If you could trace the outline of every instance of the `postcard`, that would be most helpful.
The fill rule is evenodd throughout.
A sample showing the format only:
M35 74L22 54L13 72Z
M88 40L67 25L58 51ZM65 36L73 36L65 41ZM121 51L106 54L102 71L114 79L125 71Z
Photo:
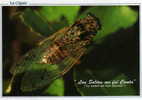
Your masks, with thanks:
M140 23L139 19L140 14L139 12L140 8L139 5L71 5L73 6L67 5L52 5L48 6L3 6L2 9L2 85L2 94L4 97L9 96L45 96L49 97L54 96L102 96L140 96L140 55L139 51L140 47Z

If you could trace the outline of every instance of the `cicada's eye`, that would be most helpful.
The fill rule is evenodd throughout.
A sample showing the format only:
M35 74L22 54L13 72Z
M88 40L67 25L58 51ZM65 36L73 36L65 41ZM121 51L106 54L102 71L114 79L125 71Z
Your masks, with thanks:
M98 17L96 17L96 15L89 12L87 15L93 18L93 20L94 18L97 24L96 28L97 30L101 30L101 25L100 21Z
M89 16L96 17L95 14L93 14L89 12L87 15Z

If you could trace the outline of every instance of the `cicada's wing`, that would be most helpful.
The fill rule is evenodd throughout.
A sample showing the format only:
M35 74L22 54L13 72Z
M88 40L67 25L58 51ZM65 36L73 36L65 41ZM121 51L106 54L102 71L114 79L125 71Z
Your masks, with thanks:
M30 85L30 83L28 84L28 81L34 81L35 83L37 85L37 84L35 81L37 80L37 82L38 82L40 78L34 78L38 76L38 77L42 76L45 75L43 76L47 76L49 77L45 77L49 79L49 84L50 82L50 81L59 76L60 76L60 74L56 72L60 71L56 69L54 72L54 70L52 71L47 70L47 73L46 71L46 69L42 69L42 67L47 66L51 66L48 64L41 64L37 63L41 58L43 51L48 48L51 44L53 44L56 39L60 38L60 36L62 36L68 29L69 28L64 28L60 30L49 37L45 39L40 42L39 41L38 47L31 50L24 56L23 56L15 66L10 69L12 70L10 70L13 76L12 77L8 87L6 91L9 92L11 91L12 85L15 78L18 74L20 74L25 73L23 79L21 88L23 89L21 90L26 90L25 86L26 87L28 87L29 89L29 90L33 90L35 87L35 90L38 86L36 86L33 88ZM36 66L38 66L38 70L34 70L35 65ZM42 72L45 71L46 73L47 74L43 74L40 72ZM42 82L47 84L48 82L48 80L44 82ZM40 84L39 82L38 85L39 84ZM25 85L26 83L27 85ZM31 87L30 89L29 87Z
M43 87L48 85L49 84L54 80L60 76L60 71L58 67L60 66L56 65L52 65L48 64L49 65L45 64L36 64L35 66L39 67L40 68L36 68L31 70L26 71L23 77L22 76L21 89L23 92L29 92L33 91L37 89L43 88Z
M27 92L28 90L28 92L43 88L43 87L48 86L51 82L52 84L52 81L60 77L70 70L74 64L75 65L78 62L81 56L85 53L86 49L82 49L76 52L76 56L72 57L67 57L60 63L58 64L60 65L40 64L39 64L34 65L40 68L35 68L35 70L32 70L26 71L24 75L21 84L22 82L21 86L21 90L24 92Z
M61 35L64 35L69 28L70 27L64 27L64 28L58 31L52 35L50 37L46 38L38 43L38 45L41 45L50 40L54 41L59 38L63 36Z
M6 93L12 92L11 91L13 84L14 80L15 82L15 77L20 74L24 73L28 70L31 69L33 64L37 64L36 63L40 58L42 56L40 56L42 52L42 51L45 49L40 46L31 50L26 54L22 57L21 56L21 60L20 58L19 61L13 66L12 67L10 70L10 71L12 75L12 77L9 84L7 90L6 88ZM53 43L52 42L49 38L49 40L47 40L48 44L46 44L47 49L49 45Z
M70 70L73 66L79 62L80 62L80 58L85 54L86 50L87 52L86 48L83 48L81 49L77 51L76 50L76 55L73 57L66 57L64 61L63 62L59 64L60 68L61 71L62 69L61 74L62 75L63 75Z
M8 88L6 90L7 93L11 92L12 86L14 80L17 75L25 72L32 67L31 66L31 65L36 63L41 57L41 55L45 49L46 48L47 48L54 42L56 38L58 38L67 31L68 28L64 28L60 30L47 38L46 38L38 43L37 45L38 45L37 47L31 50L26 54L22 57L21 58L18 62L14 64L10 70L11 74L13 75L10 81Z
M25 71L27 71L25 70L29 67L27 66L30 66L31 62L36 62L39 58L40 60L40 55L44 49L45 48L43 48L39 46L40 47L37 47L31 50L22 57L21 56L21 60L20 58L18 62L13 65L15 66L12 66L11 70L10 68L10 72L14 75L23 73ZM53 43L52 42L51 40L47 40L48 44L46 44L47 49L49 45Z
M68 30L68 27L66 27L58 31L52 35L47 38L44 39L37 44L39 46L31 50L26 54L22 57L21 58L18 62L14 64L10 70L11 73L14 74L19 74L23 72L25 70L26 70L29 65L29 63L34 62L32 61L36 61L40 58L40 54L42 54L42 50L43 52L46 47L47 49L49 45L50 46L55 40L56 39L58 38Z

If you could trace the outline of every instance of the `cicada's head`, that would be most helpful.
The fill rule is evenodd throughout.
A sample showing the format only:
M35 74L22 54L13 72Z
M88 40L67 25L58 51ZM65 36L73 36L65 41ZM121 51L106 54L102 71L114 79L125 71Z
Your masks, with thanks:
M83 40L89 37L92 37L96 35L97 31L101 29L101 25L99 19L95 16L94 15L89 13L88 16L75 22L76 23L71 26L75 28L76 29L73 29L77 31L73 33L76 34L81 38L79 39L82 39Z

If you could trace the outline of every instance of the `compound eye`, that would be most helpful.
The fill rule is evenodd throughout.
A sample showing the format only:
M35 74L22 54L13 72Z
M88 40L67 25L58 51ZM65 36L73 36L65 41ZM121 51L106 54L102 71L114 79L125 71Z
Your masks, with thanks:
M101 30L102 26L101 28L101 24L99 18L94 15L96 14L88 13L88 17L89 16L95 19L95 20L97 24L97 28L96 26L97 30Z
M95 18L96 17L95 14L93 14L89 12L87 15Z

